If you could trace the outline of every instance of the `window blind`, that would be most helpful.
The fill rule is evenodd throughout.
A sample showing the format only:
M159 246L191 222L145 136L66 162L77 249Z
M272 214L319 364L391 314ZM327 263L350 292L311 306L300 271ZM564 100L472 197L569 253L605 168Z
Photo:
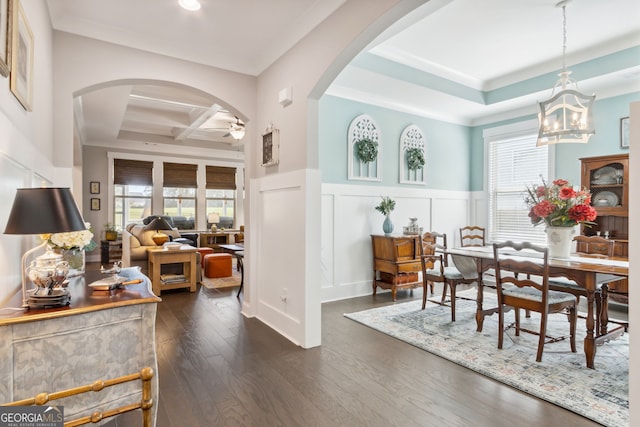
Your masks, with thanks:
M190 164L168 163L163 163L163 186L166 187L193 188L197 188L197 165Z
M114 185L132 185L153 186L153 162L148 161L144 161L121 159L114 159Z
M235 179L236 169L234 168L228 167L206 166L206 189L215 189L236 190L236 185Z
M538 244L546 244L545 228L542 224L534 227L528 216L529 210L524 201L527 194L526 187L541 184L541 176L547 181L548 173L549 151L548 146L536 147L536 134L506 139L497 138L489 142L489 165L488 169L489 209L489 241L526 241Z

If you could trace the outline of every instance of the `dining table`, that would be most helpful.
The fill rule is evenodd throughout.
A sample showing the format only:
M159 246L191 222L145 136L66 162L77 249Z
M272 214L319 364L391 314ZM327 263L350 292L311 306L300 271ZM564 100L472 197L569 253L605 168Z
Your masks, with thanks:
M584 341L584 349L587 367L594 369L594 363L597 346L622 335L625 331L623 326L609 328L606 292L603 294L601 324L596 327L595 294L599 286L627 277L629 264L627 258L594 258L572 253L569 259L562 259L548 258L549 277L563 277L575 281L580 287L584 288L587 296L586 333ZM463 247L446 249L455 265L464 276L471 276L478 275L476 320L478 332L482 331L484 318L498 312L498 307L483 308L483 299L484 287L483 274L496 266L492 246L478 246L476 247ZM531 253L521 252L516 256L529 258L534 262L543 263L542 258Z

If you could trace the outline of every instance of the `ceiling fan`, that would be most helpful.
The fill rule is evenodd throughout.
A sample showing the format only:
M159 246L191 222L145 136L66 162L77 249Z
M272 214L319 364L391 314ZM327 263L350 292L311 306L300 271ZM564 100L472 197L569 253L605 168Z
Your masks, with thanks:
M229 126L224 128L220 128L201 126L202 129L223 131L224 129L228 132L221 137L227 137L231 136L236 140L240 140L244 137L245 133L245 124L241 122L237 116L234 116L236 120L235 122L229 122Z

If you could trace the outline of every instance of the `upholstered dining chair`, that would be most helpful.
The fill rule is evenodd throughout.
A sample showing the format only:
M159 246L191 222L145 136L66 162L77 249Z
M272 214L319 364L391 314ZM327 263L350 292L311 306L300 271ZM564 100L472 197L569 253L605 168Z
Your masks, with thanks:
M467 226L460 228L460 241L461 247L476 246L485 246L485 228L478 226Z
M518 337L521 331L535 334L539 336L536 362L541 361L545 343L550 343L565 339L566 337L554 338L547 336L547 322L549 314L558 313L569 316L569 336L571 351L576 353L576 344L575 335L577 319L577 301L576 296L570 293L549 290L549 280L548 249L527 242L519 243L508 241L493 244L498 302L498 348L502 350L504 333L504 314L507 307L513 307L515 311L515 332ZM540 313L540 325L538 332L520 327L520 309L526 309ZM542 256L542 263L532 261L522 257L516 257L524 250L529 250ZM527 273L517 275L513 273Z
M472 276L464 277L462 273L454 266L449 266L448 259L446 252L447 245L446 234L435 232L428 232L423 235L421 245L421 259L423 286L423 300L422 309L426 309L427 293L427 289L430 285L433 292L433 283L443 283L443 294L440 304L444 306L448 287L451 296L450 301L452 322L455 321L456 293L457 286L461 284L471 284L477 281L477 272Z

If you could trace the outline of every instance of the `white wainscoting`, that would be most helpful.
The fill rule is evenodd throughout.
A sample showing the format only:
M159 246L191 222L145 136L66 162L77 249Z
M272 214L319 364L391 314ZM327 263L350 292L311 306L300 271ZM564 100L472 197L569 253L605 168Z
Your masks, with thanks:
M323 184L321 188L321 297L324 302L371 294L373 273L372 262L371 234L383 234L382 229L383 215L374 209L380 201L382 195L389 196L396 201L396 206L391 216L394 224L394 234L402 234L402 227L409 224L409 217L416 217L420 226L426 231L433 230L446 233L450 246L459 246L459 228L468 224L484 224L476 222L477 210L472 208L472 200L476 208L483 202L476 200L478 193L473 195L466 191L448 191L417 188L383 187L359 185Z
M321 237L316 225L310 228L307 224L317 224L320 210L319 198L320 180L318 171L302 170L252 180L250 211L251 231L244 237L249 239L245 256L245 267L249 267L249 286L245 286L245 297L249 297L249 305L242 305L246 315L254 315L293 342L307 348L320 345L321 333L320 325L321 307L319 288L319 249L317 243Z

